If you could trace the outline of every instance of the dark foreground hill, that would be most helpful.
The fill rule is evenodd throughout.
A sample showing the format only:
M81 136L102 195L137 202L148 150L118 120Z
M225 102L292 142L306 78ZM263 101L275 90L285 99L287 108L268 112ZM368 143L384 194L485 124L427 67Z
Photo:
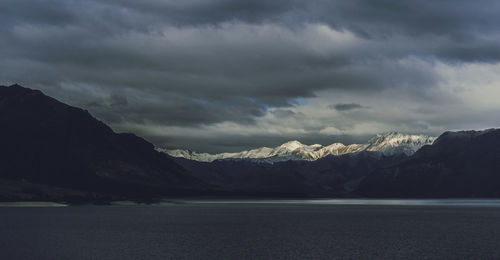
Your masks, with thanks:
M377 169L364 179L359 189L359 194L370 197L500 197L500 128L480 131L445 132L431 145L423 147L408 159L390 167Z
M132 134L117 134L110 128L90 115L87 111L64 104L36 90L14 85L9 87L0 86L0 199L6 200L29 199L41 199L82 200L108 198L141 198L148 199L155 196L190 193L205 190L207 186L197 179L191 176L179 165L162 153L155 151L152 144Z

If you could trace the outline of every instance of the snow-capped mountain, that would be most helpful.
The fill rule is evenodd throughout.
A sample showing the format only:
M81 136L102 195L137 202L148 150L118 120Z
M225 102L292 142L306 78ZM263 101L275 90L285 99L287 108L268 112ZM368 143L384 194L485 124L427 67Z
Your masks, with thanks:
M423 135L419 135L405 134L394 132L386 134L378 134L373 138L369 140L365 149L367 151L381 151L386 155L390 155L399 153L403 153L407 155L410 155L414 153L423 146L432 144L436 139L436 137L434 137Z
M371 151L380 152L386 155L390 155L403 153L407 155L412 154L424 145L432 144L436 138L431 136L407 134L392 132L385 134L379 134L372 138L365 144L355 144L345 145L341 143L335 143L325 146L319 144L307 145L303 144L298 141L290 141L274 148L264 147L236 153L223 153L217 154L199 153L188 150L168 150L157 147L157 150L175 157L180 157L198 161L209 162L220 159L247 159L262 160L272 162L291 160L306 160L313 161L331 155L340 155L365 151Z

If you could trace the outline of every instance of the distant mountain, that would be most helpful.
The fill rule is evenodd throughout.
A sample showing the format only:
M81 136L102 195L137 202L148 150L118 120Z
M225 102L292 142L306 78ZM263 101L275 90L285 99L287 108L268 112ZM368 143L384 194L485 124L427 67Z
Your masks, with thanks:
M264 162L276 162L292 160L305 160L312 161L332 155L341 155L360 152L362 151L379 152L385 155L391 155L400 154L411 155L421 147L433 143L436 137L421 135L415 135L392 132L385 134L379 134L372 138L365 144L357 144L345 145L341 143L334 143L327 146L323 146L319 144L307 145L303 144L298 141L290 141L274 148L264 147L236 153L222 153L218 154L198 153L187 150L168 150L159 148L156 150L169 154L170 156L184 158L197 161L206 162L210 162L222 159L251 159Z
M298 196L343 197L413 197L417 198L448 197L500 197L500 128L481 131L444 132L438 139L393 133L377 136L353 152L342 153L339 149L347 146L336 145L336 149L331 149L330 155L315 160L303 158L316 158L309 155L326 150L318 145L305 146L297 142L290 142L268 151L292 160L272 161L272 164L262 163L272 157L261 156L263 159L227 158L210 162L202 162L180 158L174 158L179 164L204 181L229 189L236 189L254 192L276 192Z
M0 85L0 199L6 200L27 199L63 199L73 197L84 200L88 197L93 197L149 198L156 195L181 194L195 190L204 190L207 186L202 181L189 175L187 171L163 153L155 151L152 144L132 134L117 134L110 128L90 115L87 111L64 104L38 91L15 85L8 87Z
M360 185L358 192L361 196L378 197L500 197L500 129L491 129L483 131L444 132L432 145L424 146L412 156L394 165L377 169L366 177Z
M239 159L232 159L216 160L212 162L203 162L179 158L173 158L192 174L208 183L221 187L226 190L244 191L250 194L259 194L266 193L275 196L310 197L339 197L352 196L352 191L356 190L360 181L367 175L376 169L382 167L387 167L408 157L404 154L385 155L379 152L362 151L358 153L351 153L335 156L328 156L314 161L302 160L293 160L270 163L263 163L257 160Z

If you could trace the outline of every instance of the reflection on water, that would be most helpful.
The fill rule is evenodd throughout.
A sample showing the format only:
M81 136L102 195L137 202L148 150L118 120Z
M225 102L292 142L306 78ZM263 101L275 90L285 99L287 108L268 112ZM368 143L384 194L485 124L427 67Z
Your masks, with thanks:
M490 207L500 207L500 199L308 199L286 200L267 199L251 200L236 200L186 200L181 202L192 204L301 204L308 205L306 204L315 205L378 205L411 206L467 206Z

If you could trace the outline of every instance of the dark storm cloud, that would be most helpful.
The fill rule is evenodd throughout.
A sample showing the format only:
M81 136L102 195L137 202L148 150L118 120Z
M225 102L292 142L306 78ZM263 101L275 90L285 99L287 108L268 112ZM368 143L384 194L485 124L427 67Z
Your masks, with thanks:
M245 125L252 124L270 114L279 119L305 121L307 116L291 109L302 105L293 102L299 98L312 98L325 91L348 92L355 96L376 95L388 90L410 96L416 103L431 100L443 100L447 94L434 89L442 80L431 64L495 63L500 61L500 3L494 0L466 1L361 0L343 1L254 0L250 1L208 0L169 1L157 0L136 1L132 0L77 1L73 0L6 0L0 2L0 80L5 84L17 82L43 91L62 100L85 108L117 129L126 131L128 125L161 126L196 128L227 122ZM353 113L367 106L341 101L332 107L339 111L354 110L351 116L363 116ZM167 132L162 138L144 130L144 134L160 143L173 138ZM305 130L323 128L321 122L310 122ZM268 141L268 137L254 135L249 138L257 143ZM345 122L337 124L337 129L347 129L352 123ZM396 119L385 118L388 123L397 125ZM191 138L175 136L178 140ZM314 140L304 133L303 138Z
M408 0L404 1L390 0L375 1L365 0L343 1L330 1L324 0L319 6L318 11L326 16L316 16L328 21L333 25L346 28L351 28L355 31L359 31L372 37L387 36L391 34L402 34L418 35L427 34L452 35L458 38L462 36L475 36L474 30L489 31L497 31L495 23L500 19L494 15L499 2L489 0L472 2L468 1L416 1ZM327 16L329 10L331 15Z
M231 121L243 124L253 123L255 118L263 115L264 111L250 101L242 99L236 99L215 101L191 99L178 96L164 96L159 100L134 100L135 102L125 107L115 105L115 103L110 103L108 107L103 106L95 110L96 115L112 123L118 123L127 122L145 124L149 123L171 125L194 126L201 124L209 124L213 122ZM118 114L122 115L119 119L113 117Z
M235 20L253 23L259 23L278 19L282 19L282 16L299 8L305 6L299 2L283 0L269 1L262 0L250 1L216 0L206 1L202 0L188 1L140 1L128 0L124 1L120 0L118 1L110 1L117 5L149 14L157 15L161 20L178 25L184 25L215 24Z
M339 111L346 111L358 109L361 109L368 108L359 104L353 103L341 103L339 104L334 104L327 106L331 109L333 109Z

